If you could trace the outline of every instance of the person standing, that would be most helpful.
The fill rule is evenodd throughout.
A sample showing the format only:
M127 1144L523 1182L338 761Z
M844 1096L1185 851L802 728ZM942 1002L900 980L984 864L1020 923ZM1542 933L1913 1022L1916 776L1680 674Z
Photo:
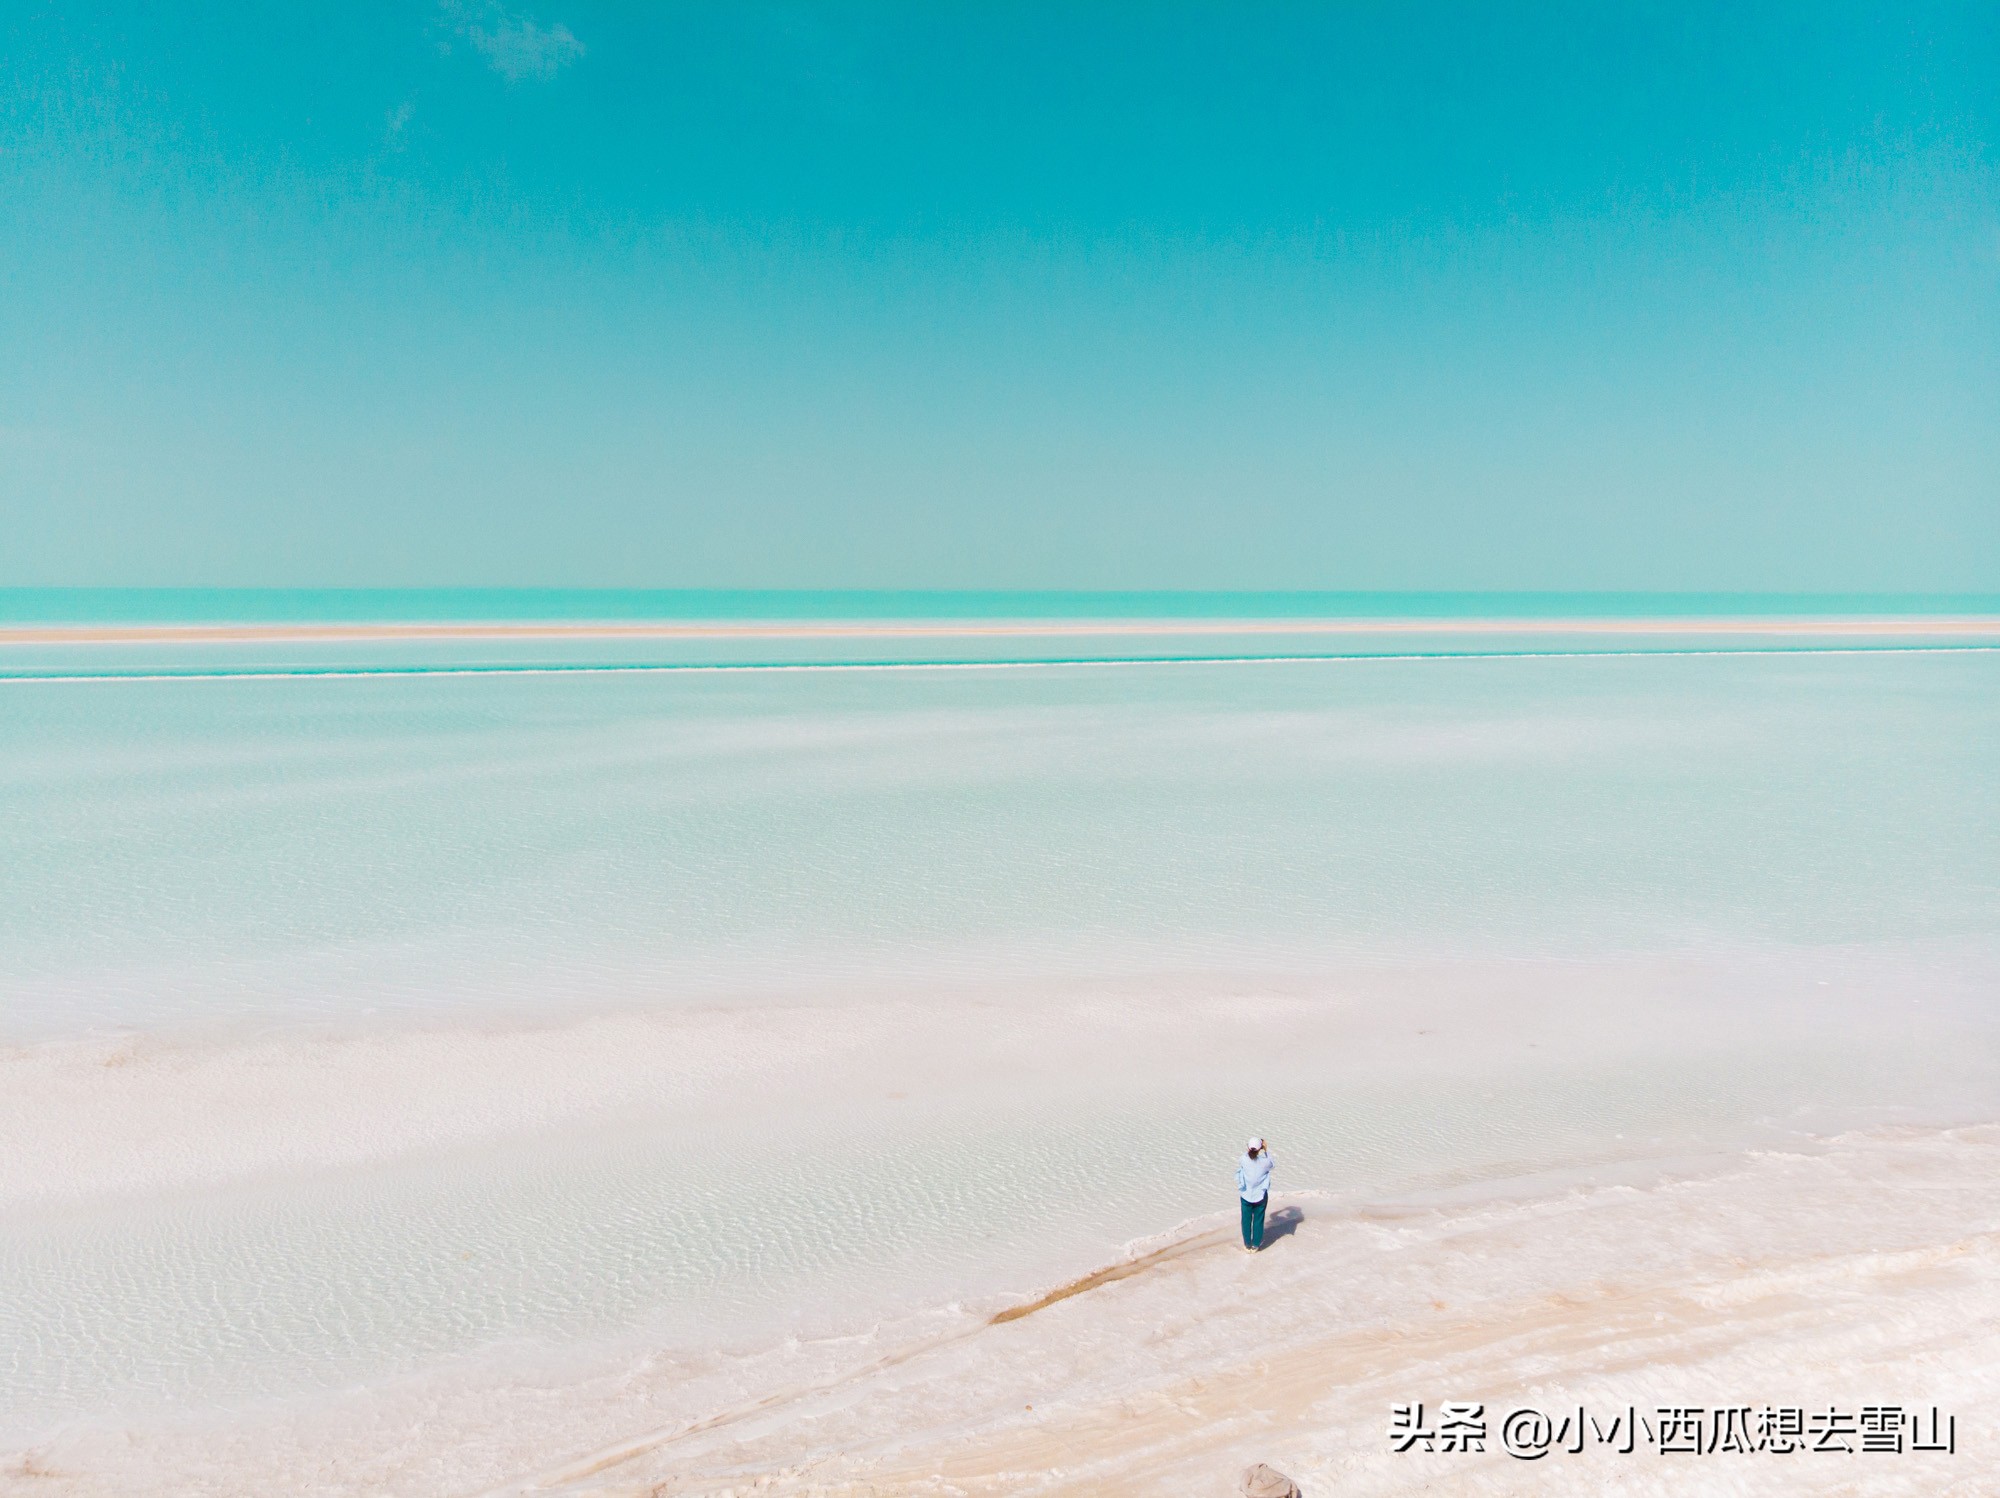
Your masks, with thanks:
M1246 1251L1260 1251L1262 1246L1272 1164L1270 1153L1262 1137L1253 1137L1236 1167L1236 1182L1240 1198L1242 1235Z

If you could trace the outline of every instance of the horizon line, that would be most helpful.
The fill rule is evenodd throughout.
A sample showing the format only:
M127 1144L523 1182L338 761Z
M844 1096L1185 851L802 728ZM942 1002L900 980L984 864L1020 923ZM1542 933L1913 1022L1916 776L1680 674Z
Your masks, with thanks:
M2000 644L1889 645L1787 648L1773 647L1636 650L1462 651L1189 656L1084 657L967 660L828 661L630 663L560 663L299 668L285 669L250 667L237 670L62 672L0 672L0 685L167 682L298 681L505 676L691 674L724 673L981 671L1146 666L1406 663L1438 661L1788 657L2000 653Z

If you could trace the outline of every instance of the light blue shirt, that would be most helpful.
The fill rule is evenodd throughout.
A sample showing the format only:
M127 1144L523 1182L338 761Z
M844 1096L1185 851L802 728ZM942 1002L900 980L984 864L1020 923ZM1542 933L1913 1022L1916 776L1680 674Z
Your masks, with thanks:
M1253 1204L1266 1199L1272 1167L1270 1150L1266 1149L1254 1159L1247 1153L1240 1157L1236 1170L1236 1182L1242 1199Z

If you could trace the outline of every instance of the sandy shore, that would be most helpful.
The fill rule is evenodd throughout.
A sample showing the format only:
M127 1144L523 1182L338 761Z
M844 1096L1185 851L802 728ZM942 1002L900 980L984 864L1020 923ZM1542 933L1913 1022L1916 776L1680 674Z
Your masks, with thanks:
M1227 1225L1198 1230L942 1345L560 1463L496 1494L1228 1494L1242 1466L1268 1461L1317 1494L1578 1492L1992 1493L2000 1471L1990 1420L2000 1382L2000 1127L1938 1134L1844 1138L1821 1155L1758 1155L1714 1177L1573 1190L1476 1206L1406 1204L1345 1213L1304 1198L1284 1203L1265 1254L1245 1255ZM1604 1422L1633 1406L1659 1430L1658 1408L1738 1406L1847 1411L1890 1404L1956 1417L1954 1453L1830 1452L1684 1454L1596 1441L1529 1462L1502 1452L1498 1426L1506 1411L1525 1406ZM1489 1422L1485 1453L1396 1452L1387 1436L1393 1404L1483 1402Z
M1304 1195L1281 1200L1264 1254L1244 1254L1229 1223L1193 1223L1088 1276L1019 1302L952 1309L923 1336L884 1330L742 1364L727 1375L647 1359L593 1379L463 1393L398 1417L321 1411L143 1430L73 1430L0 1460L0 1489L10 1494L271 1493L666 1495L1228 1495L1246 1464L1264 1461L1296 1478L1306 1494L1716 1493L1989 1494L2000 1480L1991 1413L2000 1397L2000 1126L1844 1136L1812 1151L1765 1152L1619 1182L1516 1181L1504 1195L1351 1205ZM1662 1453L1659 1409L1798 1408L1806 1418L1888 1405L1954 1422L1954 1452L1898 1452L1838 1451ZM1392 1405L1423 1402L1432 1428L1446 1401L1485 1406L1485 1451L1396 1451L1388 1436ZM1501 1449L1504 1415L1523 1407L1594 1422L1582 1449L1522 1461ZM1647 1423L1632 1452L1595 1433L1632 1409Z

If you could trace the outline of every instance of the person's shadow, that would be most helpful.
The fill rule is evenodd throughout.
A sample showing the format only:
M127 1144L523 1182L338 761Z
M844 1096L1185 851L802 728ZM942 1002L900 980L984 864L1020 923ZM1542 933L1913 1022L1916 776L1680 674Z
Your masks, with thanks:
M1276 1241L1294 1233L1303 1222L1304 1215L1301 1209L1294 1205L1285 1205L1270 1213L1266 1218L1263 1243L1267 1248Z

